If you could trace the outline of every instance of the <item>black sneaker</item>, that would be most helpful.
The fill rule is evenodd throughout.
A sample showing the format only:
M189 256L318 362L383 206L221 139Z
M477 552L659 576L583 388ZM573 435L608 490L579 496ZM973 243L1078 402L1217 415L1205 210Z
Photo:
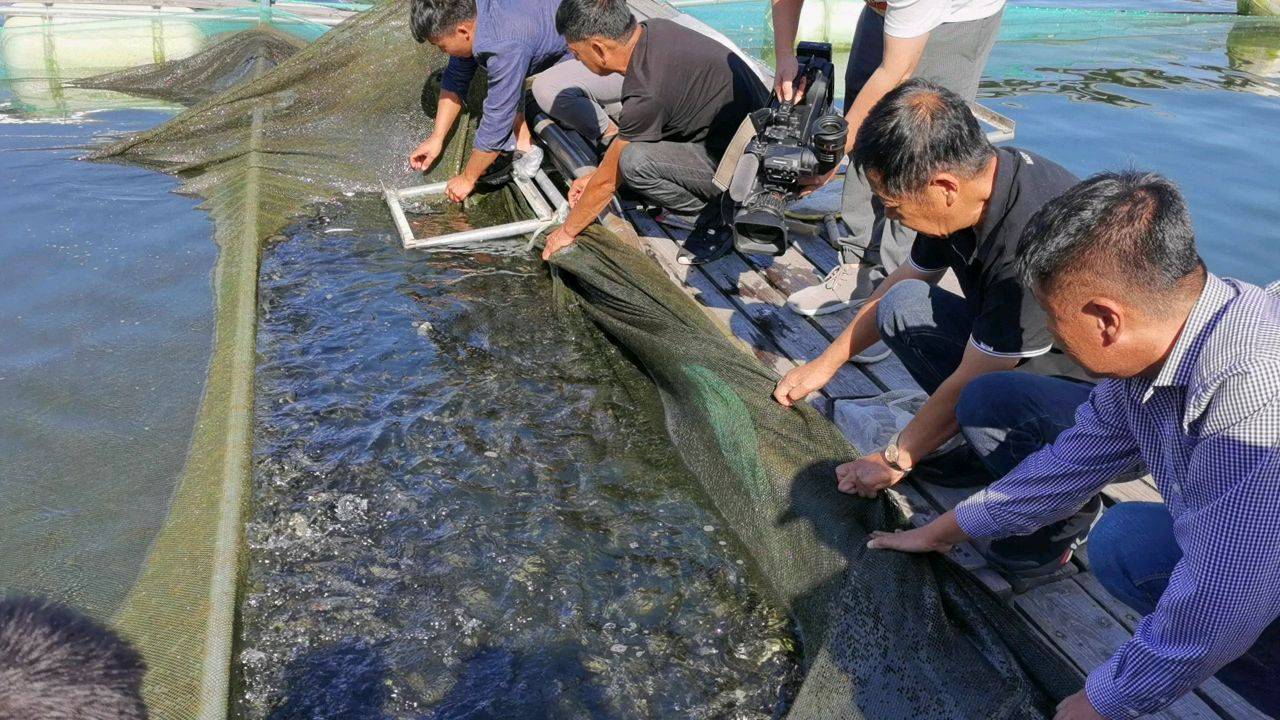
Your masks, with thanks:
M713 261L726 255L733 247L733 231L726 223L700 224L689 233L677 256L677 261L684 265L698 265Z

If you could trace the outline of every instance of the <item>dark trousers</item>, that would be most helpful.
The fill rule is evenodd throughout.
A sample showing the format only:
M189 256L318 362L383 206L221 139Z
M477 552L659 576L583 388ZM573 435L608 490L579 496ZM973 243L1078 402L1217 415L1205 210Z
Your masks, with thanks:
M1084 382L1017 371L984 374L973 380L962 390L956 410L960 431L990 476L988 481L1003 477L1030 454L1051 442L1074 422L1075 409L1087 399L1092 386ZM877 317L880 336L925 391L932 393L958 368L969 341L973 321L963 297L919 280L906 280L893 286L879 302ZM1084 537L1101 507L1100 497L1093 497L1074 516L1045 527L1032 534L995 541L991 545L992 559L1007 571L1034 570L1062 556L1077 539Z
M702 143L654 142L631 142L623 149L620 159L620 171L624 184L653 204L690 219L696 217L707 205L711 199L722 193L713 183L718 161Z
M1089 536L1089 557L1092 573L1108 592L1143 616L1153 612L1182 553L1175 540L1171 517L1162 503L1125 502L1115 506L1105 513ZM1272 623L1244 654L1218 671L1216 677L1260 710L1272 716L1280 717L1280 620Z

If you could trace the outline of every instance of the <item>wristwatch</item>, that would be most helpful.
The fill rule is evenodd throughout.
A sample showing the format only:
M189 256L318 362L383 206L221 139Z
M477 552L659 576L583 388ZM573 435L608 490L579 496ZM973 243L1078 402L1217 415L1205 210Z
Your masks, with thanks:
M889 466L894 469L900 472L908 472L910 468L899 465L900 452L898 444L900 432L894 434L890 439L888 444L882 451L882 455Z

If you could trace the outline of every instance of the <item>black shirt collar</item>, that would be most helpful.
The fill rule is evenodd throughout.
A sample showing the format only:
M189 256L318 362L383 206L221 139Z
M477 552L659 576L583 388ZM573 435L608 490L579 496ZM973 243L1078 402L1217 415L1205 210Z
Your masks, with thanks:
M998 147L996 151L997 168L991 194L983 218L975 228L976 236L975 250L985 243L1011 210L1014 203L1014 186L1019 164L1019 159L1016 151Z

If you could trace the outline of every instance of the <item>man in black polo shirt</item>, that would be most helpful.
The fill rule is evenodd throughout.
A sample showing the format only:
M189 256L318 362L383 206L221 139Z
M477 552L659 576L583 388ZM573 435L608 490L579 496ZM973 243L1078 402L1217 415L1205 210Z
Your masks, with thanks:
M687 264L710 260L728 250L732 237L719 210L720 191L712 181L721 156L746 115L768 103L768 91L746 61L716 40L670 20L654 19L638 24L624 0L563 0L556 14L557 26L575 56L590 70L600 75L623 74L622 107L617 123L619 131L594 173L575 182L568 195L573 209L563 226L548 237L544 258L567 245L605 208L616 189L623 184L663 209L659 221L694 231L678 259Z
M1041 206L1078 182L1062 167L1024 150L991 147L963 99L950 91L924 80L911 80L892 91L874 106L858 133L852 164L865 174L889 216L917 231L909 263L897 268L872 295L847 328L820 357L791 371L779 382L773 396L787 406L825 385L844 363L882 338L930 397L911 422L883 450L837 468L840 490L869 497L900 480L909 469L960 431L994 480L1003 476L1027 456L1073 424L1075 408L1086 399L1091 388L1084 375L1053 343L1043 311L1016 271L1015 253L1024 225ZM1031 578L1053 573L1068 560L1075 541L1084 537L1101 504L1095 496L1076 515L1031 535L995 542L991 547L991 559L1010 575ZM964 298L936 285L948 268L957 274Z

